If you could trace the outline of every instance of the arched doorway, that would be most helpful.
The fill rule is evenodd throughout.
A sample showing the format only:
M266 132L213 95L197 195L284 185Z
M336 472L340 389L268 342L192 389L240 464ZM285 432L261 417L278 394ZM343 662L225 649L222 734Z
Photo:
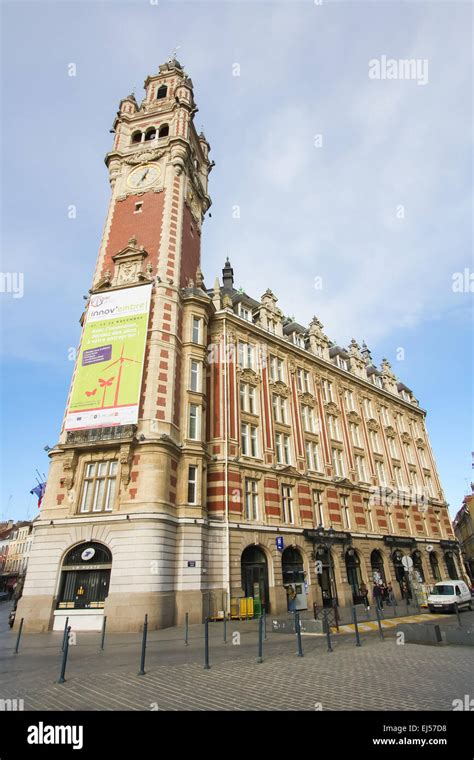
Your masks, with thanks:
M321 588L322 598L324 607L332 607L338 605L337 589L336 587L333 558L331 552L325 546L319 546L316 550L315 558L316 562L316 570L319 584Z
M346 553L345 558L347 578L352 590L352 598L354 604L359 604L363 602L364 598L361 593L360 588L362 581L359 556L354 548L349 548Z
M392 559L395 573L395 578L399 585L401 597L404 599L412 597L408 575L402 563L403 553L399 550L395 550L392 555Z
M372 579L374 583L381 583L386 584L386 579L385 574L382 553L378 550L373 550L371 554L370 562L371 560Z
M300 609L299 604L302 600L306 598L304 589L305 575L302 556L299 550L294 547L288 547L283 551L282 558L282 568L283 584L287 591L287 606L289 611L296 609ZM307 608L306 603L302 608ZM297 596L302 599L296 599ZM298 606L294 605L298 602Z
M438 559L436 552L431 551L429 556L430 560L430 564L433 577L436 582L441 581L441 576Z
M242 587L246 597L252 597L254 600L254 610L257 615L264 607L266 612L270 612L270 607L268 583L268 573L267 560L264 552L258 545L253 545L248 547L243 551L241 559Z
M458 579L458 575L454 558L453 552L447 551L445 554L445 561L449 577L452 581Z
M416 580L421 583L425 583L425 576L422 563L422 558L421 553L418 549L412 553L413 567L413 572Z
M57 609L102 609L108 593L112 561L112 555L108 548L98 542L86 542L78 545L69 550L65 556L63 562L57 604Z

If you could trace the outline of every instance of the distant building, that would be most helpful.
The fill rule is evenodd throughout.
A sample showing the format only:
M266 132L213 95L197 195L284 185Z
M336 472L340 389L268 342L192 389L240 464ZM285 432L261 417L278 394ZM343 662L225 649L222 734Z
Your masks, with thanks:
M474 508L474 483L471 483L471 494L465 496L462 507L456 515L453 524L454 532L460 544L461 554L465 567L467 573L472 583L474 583L474 528L472 516L472 511Z
M5 591L13 590L16 596L20 596L23 585L27 567L32 541L33 522L20 521L5 531L6 535L2 542L3 535L0 531L0 552L5 549L2 559L1 581Z

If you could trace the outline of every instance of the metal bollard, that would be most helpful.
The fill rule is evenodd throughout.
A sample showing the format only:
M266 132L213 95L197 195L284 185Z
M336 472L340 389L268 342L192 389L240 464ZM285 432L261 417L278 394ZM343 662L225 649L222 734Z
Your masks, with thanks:
M107 616L104 616L103 624L102 628L101 647L101 651L105 650L104 649L105 642L106 626Z
M356 646L360 648L361 645L358 627L357 614L355 607L353 605L352 610L352 614L353 618L356 637Z
M327 641L327 651L329 652L333 652L333 649L331 643L331 637L330 628L327 610L325 609L323 612L323 618L324 622L323 624L325 629Z
M455 603L455 609L457 617L458 626L462 628L462 624L460 615L459 608L457 603Z
M205 658L204 669L210 669L209 658L209 628L208 630L209 621L207 617L205 619Z
M299 612L295 612L295 627L297 636L298 650L297 654L299 658L304 656L302 647L301 630L301 624L300 619Z
M264 636L264 640L267 640L267 631L266 614L265 607L263 607L263 616Z
M263 663L263 617L261 613L259 618L258 637L258 652L257 663Z
M224 643L227 643L227 623L226 614L224 611L223 624L223 639Z
M71 630L71 626L68 626L65 633L64 646L60 675L58 683L64 683L66 679L65 678L65 674L68 654L69 646L69 635Z
M64 652L65 642L66 637L67 633L68 623L69 619L70 618L66 617L63 635L62 646L61 651Z
M19 645L23 626L24 618L21 618L19 628L16 644L14 652L16 654L18 653Z
M145 616L143 629L142 642L141 657L140 670L138 673L139 677L145 675L145 665L146 645L147 637L148 617L146 613Z
M406 610L407 616L409 613L409 598L407 593L406 598Z
M188 646L189 640L189 614L190 613L186 612L185 617L185 645Z
M384 639L383 628L382 630L381 620L380 611L376 605L376 614L377 620L380 636L383 640Z

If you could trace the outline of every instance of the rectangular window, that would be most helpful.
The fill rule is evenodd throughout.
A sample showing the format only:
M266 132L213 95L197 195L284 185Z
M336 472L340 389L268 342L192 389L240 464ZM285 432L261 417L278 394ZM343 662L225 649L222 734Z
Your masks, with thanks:
M241 438L242 454L246 456L258 457L258 450L257 427L246 423L242 423L241 428Z
M239 315L243 318L248 321L252 321L252 317L250 309L246 306L244 306L241 302L239 305Z
M429 497L434 498L435 498L435 493L433 483L431 476L427 475L426 475L425 479L428 493Z
M355 411L355 406L354 395L352 391L347 389L346 389L344 393L345 402L346 410L349 411Z
M304 431L313 433L315 432L315 428L314 411L312 407L306 405L302 405L302 411L303 427Z
M196 392L201 392L201 370L202 366L201 362L195 360L191 360L190 373L190 390Z
M361 443L359 427L356 423L350 423L350 430L352 442L354 446L361 448Z
M196 504L197 484L197 466L189 466L188 471L188 491L187 500L189 504Z
M274 394L272 399L274 415L275 422L285 424L287 423L286 404L286 400L282 397Z
M372 451L375 453L381 453L380 450L380 446L379 442L378 433L372 430L368 432L370 437L372 447Z
M367 482L367 477L365 463L365 458L357 454L355 457L356 468L359 481Z
M91 463L87 464L85 474L80 509L81 513L93 512L112 511L114 505L116 489L116 479L118 464L117 460L107 460L109 461Z
M193 316L192 321L192 342L198 344L202 343L202 321L200 318Z
M254 369L254 345L239 341L238 346L238 360L239 366L243 369Z
M307 466L309 470L317 471L321 471L320 462L319 447L318 443L307 441L305 445L306 453Z
M322 381L322 385L323 395L324 401L328 403L333 401L333 396L332 383L328 380L324 380Z
M377 387L383 389L383 382L381 377L375 374L373 374L372 377L373 384Z
M313 490L312 494L313 496L313 502L314 522L316 526L324 526L323 504L322 499L322 492L318 490Z
M406 442L404 443L405 453L406 459L409 464L414 464L413 455L412 449L410 443Z
M247 383L240 383L240 393L241 411L248 413L255 414L256 412L256 400L255 387Z
M194 440L198 439L199 435L199 409L198 405L194 404L190 404L189 411L189 438Z
M398 488L402 489L404 484L403 483L402 471L400 467L398 466L394 466L394 471L396 484Z
M374 418L373 406L372 403L371 399L365 397L364 402L364 409L366 418L370 419Z
M276 448L277 464L291 464L290 447L290 440L289 436L282 433L276 433Z
M350 509L348 503L348 497L344 495L340 496L341 502L342 522L344 530L349 531L351 530L351 526Z
M258 509L258 485L256 480L245 478L245 518L248 520L259 520Z
M273 381L278 381L285 382L284 373L284 368L283 361L277 357L271 355L270 360L270 376Z
M298 389L302 392L310 392L310 385L309 372L298 367L297 374L297 381Z
M282 494L283 516L283 522L285 523L294 524L293 499L292 490L291 486L283 485L282 488Z
M333 415L328 415L328 423L329 427L330 437L335 440L341 440L341 438L338 418Z
M332 459L333 463L334 473L336 477L344 477L345 473L344 468L343 455L341 450L336 448L332 448Z
M407 432L406 429L406 424L404 415L400 413L397 413L397 418L399 429L402 432Z
M379 482L380 485L384 486L388 483L386 481L386 477L385 468L383 462L382 462L378 460L374 463L376 464L376 469L377 475Z
M390 453L392 457L397 458L398 458L398 451L395 440L393 437L388 437L388 444Z
M349 369L349 365L347 360L343 358L339 355L337 355L336 358L336 364L339 368L347 371Z
M388 409L386 406L381 406L381 415L384 426L386 426L390 425L390 423Z
M418 448L418 452L421 465L425 468L428 466L427 463L425 451L422 447Z

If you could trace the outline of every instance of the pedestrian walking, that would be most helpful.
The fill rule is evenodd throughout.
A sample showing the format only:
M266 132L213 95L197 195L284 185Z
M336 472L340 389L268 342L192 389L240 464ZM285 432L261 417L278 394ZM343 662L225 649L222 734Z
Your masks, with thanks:
M365 605L367 610L371 610L370 609L368 594L368 590L367 586L363 581L360 586L360 596L362 596Z
M378 610L381 611L383 608L382 587L378 584L375 584L373 589L373 593L374 601L376 605Z

